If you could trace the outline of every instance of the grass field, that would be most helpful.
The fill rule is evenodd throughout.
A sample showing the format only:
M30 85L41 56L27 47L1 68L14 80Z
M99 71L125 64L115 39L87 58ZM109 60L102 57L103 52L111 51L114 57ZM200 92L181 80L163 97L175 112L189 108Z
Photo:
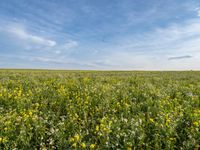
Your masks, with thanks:
M200 149L200 72L138 72L124 72L110 71L106 72L90 71L60 71L30 70L0 70L0 149L98 149L125 149L129 150L134 149Z

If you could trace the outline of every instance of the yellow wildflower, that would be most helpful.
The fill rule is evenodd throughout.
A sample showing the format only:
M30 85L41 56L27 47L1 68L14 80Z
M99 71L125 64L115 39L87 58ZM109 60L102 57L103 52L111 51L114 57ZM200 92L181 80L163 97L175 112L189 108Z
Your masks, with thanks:
M177 139L173 138L170 138L170 141L175 141Z
M125 103L125 107L127 107L127 108L131 106L127 103Z
M69 140L69 142L74 142L74 138L72 136Z
M149 119L151 123L154 123L154 119L152 118Z
M6 143L8 141L6 137L0 137L0 143Z
M90 149L94 149L95 148L95 144L91 144L90 147Z
M99 125L96 126L96 130L98 133L99 129Z
M132 144L128 142L127 145L127 150L132 150Z
M74 143L73 142L72 147L76 148L78 146L76 145L78 144Z
M78 141L80 140L80 135L76 134L74 137L75 140Z
M196 121L192 124L197 127L200 126L200 120Z
M18 95L19 98L22 94L22 90L19 90Z
M127 150L132 150L132 148L130 147L128 147Z
M32 116L33 113L31 112L33 111L29 111L29 116Z
M86 148L86 144L83 142L82 144L81 142L81 147L84 148Z

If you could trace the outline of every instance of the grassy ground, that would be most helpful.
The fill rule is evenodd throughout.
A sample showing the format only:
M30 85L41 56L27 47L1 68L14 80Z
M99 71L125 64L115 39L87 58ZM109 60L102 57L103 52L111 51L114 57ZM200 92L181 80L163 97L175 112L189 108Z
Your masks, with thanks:
M132 72L109 71L105 72L95 71L59 71L37 70L0 70L0 149L104 149L198 149L200 145L200 72L144 72L140 71Z

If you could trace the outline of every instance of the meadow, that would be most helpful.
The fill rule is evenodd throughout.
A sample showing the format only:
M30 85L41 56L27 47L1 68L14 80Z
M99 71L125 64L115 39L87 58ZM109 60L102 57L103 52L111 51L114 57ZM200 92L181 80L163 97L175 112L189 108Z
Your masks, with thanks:
M136 149L200 149L200 72L189 71L185 72L121 71L59 71L37 70L0 70L0 149L84 149L128 149L126 150Z

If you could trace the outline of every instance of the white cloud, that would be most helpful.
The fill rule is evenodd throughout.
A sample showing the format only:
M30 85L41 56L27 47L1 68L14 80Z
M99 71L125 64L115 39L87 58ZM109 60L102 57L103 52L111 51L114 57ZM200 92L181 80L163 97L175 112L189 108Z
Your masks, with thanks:
M68 41L64 44L64 47L68 49L71 48L78 46L78 43L75 41L70 40Z
M172 70L179 69L177 70L190 69L200 69L200 66L197 64L200 64L200 44L199 46L200 40L200 20L194 19L181 24L172 24L165 28L158 28L146 33L138 35L130 35L124 36L118 39L117 45L110 47L105 48L106 55L99 60L102 60L98 62L98 66L102 64L102 67L106 67L108 69L133 69L156 70L160 69L165 70ZM179 57L181 56L195 56L188 59L175 59L172 61L169 60L169 57Z
M14 25L16 26L11 26L7 27L7 31L15 36L20 39L25 41L26 42L40 45L50 47L52 47L56 45L56 42L52 40L36 35L34 35L26 31L26 29L20 26Z
M173 24L166 28L158 28L150 32L139 35L130 36L119 39L120 44L119 45L117 49L120 51L124 49L126 51L131 51L149 54L146 52L152 52L150 53L159 52L170 52L175 53L179 51L183 52L183 48L187 51L192 51L192 50L200 48L199 43L198 45L200 38L200 20L189 20L191 21L185 23L179 24Z
M89 61L78 60L71 58L65 58L65 59L61 57L58 59L59 58L45 57L32 57L30 60L35 63L36 62L41 62L46 64L47 63L52 65L56 65L58 68L62 69L66 69L67 66L67 69L82 69L87 67L89 69L93 68L93 69L98 67L99 66L93 63L87 62Z
M199 18L200 16L200 7L198 7L193 10Z
M23 49L29 50L30 51L32 50L43 51L43 53L49 53L46 55L58 55L63 54L67 55L73 52L74 48L78 46L79 45L77 41L69 39L68 39L64 42L59 42L61 41L56 42L56 41L50 39L36 33L32 33L28 31L25 25L21 24L16 24L11 22L7 27L4 25L0 26L0 32L5 33L6 33L6 35L11 41L13 45L21 47Z
M197 12L197 14L200 18L200 8Z
M125 70L127 69L156 70L160 69L165 70L173 70L180 69L178 70L189 69L200 69L200 50L200 27L200 19L194 19L178 24L172 24L167 27L163 28L157 28L152 31L141 34L129 34L122 36L117 37L118 39L115 38L112 42L102 45L96 43L88 45L84 45L79 47L79 42L72 40L67 40L63 43L56 42L38 35L28 32L25 27L17 26L11 26L7 27L7 31L10 35L14 36L19 39L25 43L32 43L26 45L29 50L33 49L34 45L38 45L43 51L36 54L31 52L36 57L31 60L34 62L42 62L45 64L54 64L58 66L66 66L70 65L75 67L79 66L83 69L89 68L98 69L115 69ZM76 56L70 54L76 51L76 49L81 51L83 56L76 58ZM95 49L99 49L100 53L90 53L89 49ZM186 55L191 56L195 56L188 59L179 59ZM169 57L173 57L173 61L169 61ZM84 50L87 55L83 54ZM84 58L86 56L89 58Z
M60 54L62 52L60 50L56 50L55 53L56 54Z
M68 55L75 50L73 49L75 48L79 45L77 41L71 40L66 41L68 42L58 44L50 49L48 50L54 52L56 54L62 54L65 53L63 54Z
M35 57L30 60L35 61L36 61L48 63L63 63L63 61L56 59L49 58L45 57Z

